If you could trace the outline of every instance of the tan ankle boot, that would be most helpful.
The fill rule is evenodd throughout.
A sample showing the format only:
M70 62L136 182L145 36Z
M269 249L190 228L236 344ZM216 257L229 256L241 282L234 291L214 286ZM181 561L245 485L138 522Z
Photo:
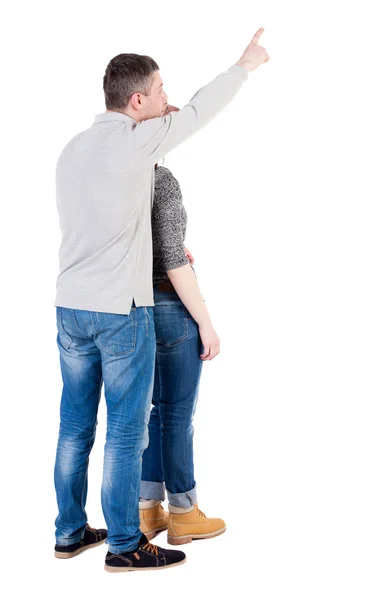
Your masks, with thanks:
M217 536L225 532L226 528L225 522L219 518L207 518L205 514L200 510L197 504L188 512L175 512L177 507L170 507L168 526L168 544L177 545L189 543L195 539L203 539Z
M161 532L166 530L168 526L168 512L164 511L163 507L160 503L155 506L151 508L143 509L139 509L140 521L140 527L141 531L145 534L149 541Z

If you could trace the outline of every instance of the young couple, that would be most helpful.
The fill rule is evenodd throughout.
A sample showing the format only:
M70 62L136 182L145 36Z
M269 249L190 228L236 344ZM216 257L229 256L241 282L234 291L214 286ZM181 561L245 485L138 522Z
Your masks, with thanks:
M126 53L111 59L104 77L106 112L97 116L91 128L75 136L62 151L57 164L57 206L62 237L56 299L57 335L63 385L60 413L60 427L54 475L58 507L55 554L59 558L70 558L107 540L109 548L104 567L109 572L163 568L182 564L186 560L183 552L161 548L148 541L161 531L168 529L168 542L175 545L224 533L225 525L221 519L207 519L198 507L193 469L193 418L203 360L211 360L219 353L219 342L200 292L192 266L192 256L184 250L186 219L179 184L168 169L156 165L164 156L204 126L234 98L250 72L269 59L265 49L257 44L263 30L258 30L238 62L198 91L181 111L168 105L157 63L150 57ZM107 430L102 487L102 507L108 531L89 527L86 512L88 459L95 439L98 405L103 384L107 408ZM169 516L161 506L166 488L169 502Z

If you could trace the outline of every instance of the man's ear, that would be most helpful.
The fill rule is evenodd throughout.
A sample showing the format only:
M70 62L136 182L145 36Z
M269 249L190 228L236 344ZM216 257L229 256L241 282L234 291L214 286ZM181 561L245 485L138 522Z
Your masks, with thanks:
M141 95L138 91L131 96L130 101L131 105L134 110L138 110L142 108L141 97Z

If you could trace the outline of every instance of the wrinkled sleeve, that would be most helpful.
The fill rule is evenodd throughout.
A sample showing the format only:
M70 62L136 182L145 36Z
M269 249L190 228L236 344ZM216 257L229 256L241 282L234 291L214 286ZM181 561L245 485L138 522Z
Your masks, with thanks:
M203 127L217 115L235 96L248 77L248 71L239 65L234 65L199 90L181 110L172 112L165 116L145 120L138 123L134 130L135 146L138 157L150 166L152 166L172 150Z

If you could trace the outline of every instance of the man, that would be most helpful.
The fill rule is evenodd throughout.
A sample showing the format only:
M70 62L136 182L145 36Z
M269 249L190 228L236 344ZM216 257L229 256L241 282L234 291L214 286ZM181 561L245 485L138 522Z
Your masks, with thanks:
M153 314L151 213L154 187L154 165L168 153L204 126L233 99L250 72L269 59L264 48L257 44L264 29L259 29L238 62L196 93L187 105L179 111L168 105L157 63L151 57L122 53L111 60L104 76L106 112L97 116L92 127L74 137L63 150L57 164L57 205L62 236L60 251L60 272L57 280L56 311L63 388L60 413L60 428L55 467L55 483L59 513L57 518L55 556L68 559L107 540L109 546L105 566L108 572L173 566L186 562L184 553L159 548L149 543L139 529L139 494L142 454L148 443L147 427L153 388L155 349ZM89 455L94 441L102 382L107 406L107 430L102 488L102 506L108 530L89 528L85 511Z

